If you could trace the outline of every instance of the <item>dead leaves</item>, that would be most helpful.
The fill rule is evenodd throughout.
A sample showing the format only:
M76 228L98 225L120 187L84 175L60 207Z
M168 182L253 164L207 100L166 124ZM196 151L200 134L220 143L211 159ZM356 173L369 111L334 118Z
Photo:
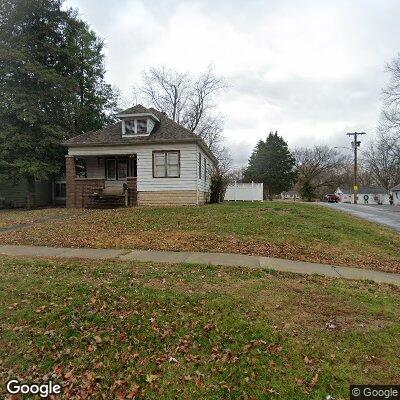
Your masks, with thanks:
M306 355L303 360L304 362L304 364L309 365L311 365L313 363L311 359L309 359Z
M309 384L310 387L314 388L316 385L318 381L319 375L319 374L317 371L311 380Z
M215 324L211 323L208 323L208 324L204 326L203 330L205 331L203 332L209 332L215 329Z
M94 339L96 343L101 343L102 341L101 337L97 335L93 337L95 338Z

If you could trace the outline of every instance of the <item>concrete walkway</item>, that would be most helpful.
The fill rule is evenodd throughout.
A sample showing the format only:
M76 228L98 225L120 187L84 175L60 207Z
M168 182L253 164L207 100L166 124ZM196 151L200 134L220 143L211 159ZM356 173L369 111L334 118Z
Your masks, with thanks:
M329 277L363 280L368 280L380 283L388 283L400 286L400 274L395 274L349 267L342 267L323 264L296 261L266 257L224 253L177 252L165 251L131 250L72 248L63 248L40 246L26 246L0 245L0 255L17 256L44 257L91 259L102 260L112 259L130 261L162 262L171 263L181 263L246 267L270 269L278 271L305 274L316 274Z

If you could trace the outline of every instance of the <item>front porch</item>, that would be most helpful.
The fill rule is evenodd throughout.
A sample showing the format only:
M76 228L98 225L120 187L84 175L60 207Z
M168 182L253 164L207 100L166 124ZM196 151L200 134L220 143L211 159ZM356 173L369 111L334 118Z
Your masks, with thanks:
M137 205L137 158L136 154L120 154L116 155L100 155L66 156L66 204L68 208L104 208L127 207L133 207Z

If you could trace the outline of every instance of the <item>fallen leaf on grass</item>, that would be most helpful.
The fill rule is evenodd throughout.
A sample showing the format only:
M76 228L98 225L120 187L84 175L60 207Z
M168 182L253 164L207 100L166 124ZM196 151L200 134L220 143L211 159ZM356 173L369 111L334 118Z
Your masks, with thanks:
M310 385L311 387L315 387L317 383L319 375L318 371L313 377L311 380Z
M101 337L99 336L94 336L94 339L97 343L101 343L102 341Z
M307 366L308 365L312 364L312 360L310 359L306 356L304 358L304 362Z

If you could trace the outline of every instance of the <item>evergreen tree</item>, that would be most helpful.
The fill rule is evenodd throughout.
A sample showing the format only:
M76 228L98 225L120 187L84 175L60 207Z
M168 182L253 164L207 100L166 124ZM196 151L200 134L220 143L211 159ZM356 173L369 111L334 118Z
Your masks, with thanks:
M93 129L99 129L110 120L110 112L115 106L115 95L111 87L104 82L104 67L103 44L82 20L78 18L75 10L62 10L62 0L0 0L0 179L13 180L26 179L29 187L28 208L32 203L32 193L35 179L45 179L60 172L60 168L64 163L65 149L60 146L61 141L71 136Z
M268 198L272 200L272 196L280 193L291 188L296 178L296 174L294 170L295 160L288 148L287 144L283 138L279 136L277 132L270 132L265 141L260 140L255 147L249 160L249 164L244 174L245 181L252 181L263 182L264 186L264 192Z

